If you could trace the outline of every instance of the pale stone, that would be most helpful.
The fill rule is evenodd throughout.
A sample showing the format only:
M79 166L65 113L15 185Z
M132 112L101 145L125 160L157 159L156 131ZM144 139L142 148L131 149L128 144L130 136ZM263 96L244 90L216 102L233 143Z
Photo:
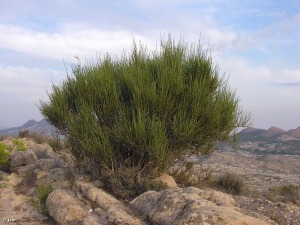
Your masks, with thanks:
M31 147L32 151L37 155L38 159L48 158L47 159L55 158L56 156L55 152L53 151L49 145L45 144L36 144L32 146Z
M142 225L143 223L137 218L131 215L130 210L125 208L124 204L111 195L105 192L101 189L100 188L96 188L93 184L84 182L85 181L76 181L75 183L75 187L76 187L86 196L91 200L97 204L101 208L100 212L103 216L103 210L104 210L109 221L109 224L132 225ZM99 211L98 209L96 212Z
M161 182L166 185L168 186L166 187L172 188L176 188L177 186L176 182L173 177L165 173L162 174L162 175L154 179L155 182Z
M75 224L82 219L88 215L88 211L89 207L85 205L80 201L73 196L66 192L67 191L57 189L50 193L46 201L46 206L50 216L54 218L56 222L60 224L64 224L68 225Z
M31 164L27 165L11 168L11 171L17 174L22 177L28 177L32 175L32 173L34 170L36 166L35 164Z
M143 215L149 219L151 223L158 225L205 225L203 224L222 225L226 224L235 225L267 225L267 223L261 220L248 216L237 211L231 207L219 206L212 202L202 198L197 188L176 188L174 189L168 189L160 192L150 191L139 196L131 202L132 207L133 207Z
M11 168L13 168L17 167L31 164L35 164L38 160L37 156L36 155L32 150L29 149L23 152L24 151L21 151L16 152L11 156L11 160L10 164Z

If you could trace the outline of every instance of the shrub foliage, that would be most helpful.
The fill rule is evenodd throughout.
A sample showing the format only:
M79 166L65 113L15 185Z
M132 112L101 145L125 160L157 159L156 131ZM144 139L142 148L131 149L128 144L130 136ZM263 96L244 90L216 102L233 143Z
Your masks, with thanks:
M61 84L52 86L52 91L49 95L49 102L41 102L40 109L45 118L68 138L73 153L77 160L89 159L99 165L99 169L114 171L124 166L138 168L145 174L149 174L162 172L176 159L190 149L195 153L206 154L212 152L215 141L229 141L231 132L237 127L244 126L249 122L249 115L241 110L238 99L235 94L227 85L227 80L223 77L219 77L219 71L218 66L213 64L211 57L202 50L201 46L189 45L182 40L176 43L170 37L166 41L162 40L159 48L155 51L148 51L146 47L134 43L130 54L124 54L119 58L114 59L109 55L92 63L73 65L72 70L73 74L68 76Z
M3 165L4 165L9 163L10 154L7 150L6 152L6 145L0 142L0 166Z

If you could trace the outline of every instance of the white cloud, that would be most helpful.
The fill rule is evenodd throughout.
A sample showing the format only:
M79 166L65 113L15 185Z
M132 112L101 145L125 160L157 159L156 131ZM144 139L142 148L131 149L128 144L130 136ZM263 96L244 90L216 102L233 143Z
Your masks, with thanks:
M88 28L83 29L79 27L67 30L63 30L59 33L51 33L39 32L28 30L22 28L4 25L0 25L0 47L16 51L24 52L33 55L48 58L60 60L63 58L65 59L74 61L74 56L78 56L80 58L84 58L95 57L97 53L101 55L106 53L108 51L113 54L120 54L125 48L129 48L132 43L133 37L144 42L150 42L149 39L138 34L120 30L121 31L104 31Z
M283 82L300 82L300 70L284 69L283 72L283 80L284 78Z
M19 126L24 123L29 119L40 119L42 118L37 107L40 100L46 100L48 99L46 91L51 89L52 82L58 84L65 76L65 71L43 70L36 68L27 68L22 66L14 67L5 67L0 65L0 100L1 104L0 117L0 123L2 127L6 127Z
M1 95L6 97L5 101L3 101L3 106L6 103L13 102L17 105L17 101L22 102L29 102L33 103L38 102L40 97L46 96L45 90L51 87L52 82L55 83L59 83L59 80L65 76L63 72L51 70L42 70L35 68L27 68L22 66L14 67L5 67L0 65L0 91ZM15 96L15 99L11 98L8 102L10 96Z

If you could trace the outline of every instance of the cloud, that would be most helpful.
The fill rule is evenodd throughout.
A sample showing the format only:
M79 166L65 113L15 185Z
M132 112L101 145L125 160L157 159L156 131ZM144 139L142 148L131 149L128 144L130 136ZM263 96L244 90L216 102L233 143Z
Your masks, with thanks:
M272 83L272 84L283 87L300 87L300 82L289 82L285 83Z
M24 52L28 54L53 59L61 60L62 58L74 61L74 56L77 56L81 58L85 58L94 57L98 54L103 55L108 51L113 54L121 54L125 47L129 48L132 44L133 36L138 40L150 43L149 39L136 33L132 33L128 31L103 31L91 28L82 29L79 27L63 31L59 33L52 33L38 32L8 25L0 25L0 47L16 51Z
M46 90L50 91L52 83L58 84L66 76L64 71L58 71L49 69L29 68L22 66L13 67L9 66L0 66L0 100L1 104L0 117L0 125L3 127L19 126L24 123L29 119L40 119L42 118L37 106L40 100L47 100L48 98Z
M40 97L46 96L46 89L50 88L52 82L58 84L61 78L66 77L61 71L49 70L43 70L36 68L27 68L22 66L14 67L7 66L5 67L0 65L0 91L3 104L4 105L7 103L13 102L17 105L17 101L22 102L29 102L33 103L38 102Z

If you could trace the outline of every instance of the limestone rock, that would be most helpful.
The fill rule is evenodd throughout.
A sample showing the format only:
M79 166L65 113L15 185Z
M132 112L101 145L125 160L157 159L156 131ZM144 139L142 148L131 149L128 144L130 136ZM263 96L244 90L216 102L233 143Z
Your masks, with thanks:
M186 192L189 192L196 193L202 198L212 202L219 206L234 207L235 205L235 200L229 195L219 191L211 190L204 190L193 187L190 187L186 189Z
M168 189L161 192L149 191L139 196L131 202L132 207L139 211L142 214L149 219L151 223L159 225L205 225L209 224L214 225L222 225L226 224L235 225L266 225L267 223L261 220L248 216L237 211L231 207L219 206L211 201L202 198L200 189L188 187L189 188L184 188Z
M55 159L54 159L42 158L44 159L39 159L37 163L37 168L43 170L48 170L52 169L55 162Z
M32 150L29 149L25 151L20 151L16 152L11 156L11 160L10 164L11 168L13 168L17 167L31 164L35 164L38 160L37 156L36 155Z
M133 216L129 209L126 208L123 204L123 203L118 200L114 197L112 195L108 194L101 189L100 188L96 188L93 184L84 182L79 180L75 182L75 187L79 189L82 193L84 195L97 204L102 210L100 210L100 214L99 215L103 217L104 213L108 219L110 225L142 225L143 223L137 218Z
M101 218L97 215L95 214L91 214L93 215L90 215L83 219L83 220L80 225L109 225L106 219L105 218Z
M110 225L141 225L142 223L138 219L131 216L129 216L130 211L129 213L124 207L119 207L111 206L107 211L107 217Z
M75 185L83 194L96 203L102 208L106 210L111 207L114 206L123 206L123 204L114 197L111 195L105 192L101 189L96 187L90 183L87 183L82 181L78 181L74 183L76 184Z
M17 174L22 177L28 177L32 175L32 173L34 170L36 166L35 164L31 164L27 165L11 168L11 171Z
M86 206L80 201L70 194L63 190L62 190L57 189L52 192L49 195L46 201L46 206L50 216L54 218L56 222L62 225L71 225L75 224L79 221L88 216L88 212L89 208Z
M45 158L49 159L54 158L56 157L55 153L51 148L49 145L45 144L35 144L31 146L30 146L32 151L37 155L38 159L42 159Z
M16 173L12 173L6 177L7 183L8 185L15 186L19 184L21 181L22 183L23 178L19 177Z
M3 180L6 173L1 170L0 171L0 181Z
M162 174L162 175L154 179L155 182L161 182L165 184L170 188L176 188L177 186L176 182L173 177L165 173Z

